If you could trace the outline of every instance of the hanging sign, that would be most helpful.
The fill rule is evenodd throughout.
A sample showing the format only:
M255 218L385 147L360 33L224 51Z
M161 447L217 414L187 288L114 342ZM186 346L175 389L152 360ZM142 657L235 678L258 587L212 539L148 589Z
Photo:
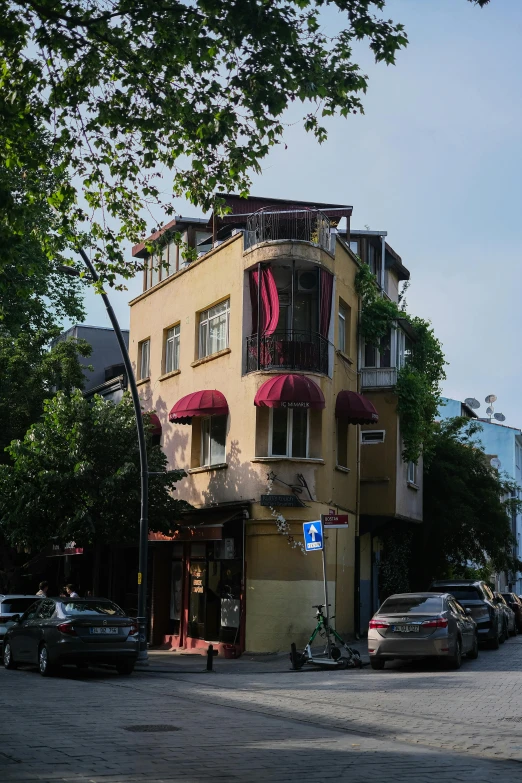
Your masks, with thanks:
M276 507L280 506L289 507L300 507L304 504L294 495L261 495L260 502L260 506L269 506Z

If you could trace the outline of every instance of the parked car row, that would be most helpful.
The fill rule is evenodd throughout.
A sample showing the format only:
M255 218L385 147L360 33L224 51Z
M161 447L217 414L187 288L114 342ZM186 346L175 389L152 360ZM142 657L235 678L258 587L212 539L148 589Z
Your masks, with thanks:
M3 638L3 660L5 669L14 669L21 664L37 665L41 674L47 677L64 664L74 664L83 669L90 664L109 664L115 666L119 674L132 674L138 653L138 626L136 620L129 618L121 608L110 600L98 598L45 598L30 601L29 605L22 614L11 614L6 624L7 628ZM13 598L11 607L16 606L13 596L5 598Z
M384 668L386 661L397 659L408 659L432 657L445 660L451 668L459 669L464 656L474 659L478 657L480 642L495 650L509 637L522 631L522 599L513 593L494 593L486 582L478 580L448 580L433 582L427 592L396 594L387 598L370 621L368 635L368 649L371 667L378 670Z

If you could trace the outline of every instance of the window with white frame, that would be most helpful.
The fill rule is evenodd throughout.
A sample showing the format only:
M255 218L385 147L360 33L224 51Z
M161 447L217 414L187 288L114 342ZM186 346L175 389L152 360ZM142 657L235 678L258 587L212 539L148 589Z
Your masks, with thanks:
M349 353L350 347L350 327L351 311L350 307L339 301L338 322L338 346L339 350L346 354Z
M361 432L361 444L372 444L383 443L385 439L385 431L371 430L365 430Z
M374 274L379 285L381 284L381 253L372 243L371 245L371 239L368 244L368 263L373 274Z
M226 457L226 437L227 415L223 416L212 416L201 418L201 466L207 466L216 465L225 463Z
M165 373L169 373L179 369L180 339L180 325L178 324L166 331L165 352Z
M392 366L391 361L392 351L391 353L392 333L390 329L381 339L378 347L367 342L364 344L364 368L388 368Z
M309 410L304 408L271 408L269 420L269 456L277 457L307 458L309 453Z
M409 461L407 465L407 483L417 485L417 463L413 462L414 461Z
M150 377L150 339L142 341L139 345L138 357L139 363L139 379L141 380Z
M199 318L199 359L208 356L228 348L229 340L230 300L226 300L205 311L201 312Z
M401 329L397 329L396 333L397 347L397 368L402 369L408 362L412 356L413 346L411 338Z

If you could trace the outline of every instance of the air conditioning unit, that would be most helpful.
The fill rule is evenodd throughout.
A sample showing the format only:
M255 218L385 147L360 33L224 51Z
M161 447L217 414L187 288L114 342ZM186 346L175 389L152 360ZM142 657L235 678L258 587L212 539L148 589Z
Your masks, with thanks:
M317 291L318 281L318 277L317 270L309 270L305 271L299 271L297 274L297 288L298 292L311 293Z

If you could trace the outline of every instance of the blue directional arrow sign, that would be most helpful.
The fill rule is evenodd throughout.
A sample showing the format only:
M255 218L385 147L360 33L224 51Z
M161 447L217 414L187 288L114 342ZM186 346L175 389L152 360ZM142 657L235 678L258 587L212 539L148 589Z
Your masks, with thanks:
M304 538L305 544L305 550L308 551L322 550L324 543L322 522L319 520L310 522L303 523Z

